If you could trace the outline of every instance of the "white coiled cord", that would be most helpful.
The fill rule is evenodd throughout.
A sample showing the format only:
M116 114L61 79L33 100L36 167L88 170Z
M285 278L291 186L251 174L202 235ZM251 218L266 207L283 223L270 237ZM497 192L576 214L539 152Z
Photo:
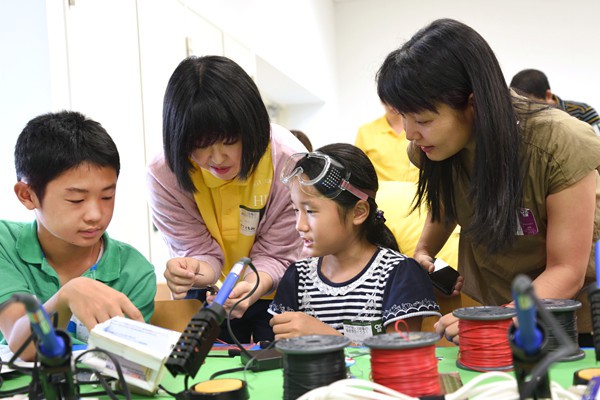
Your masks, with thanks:
M298 400L420 400L417 398L403 394L371 381L360 379L344 379L323 387L314 389L301 396ZM516 379L512 375L501 372L487 372L476 377L454 392L445 395L445 400L519 400L519 394ZM551 382L551 400L580 400L581 396L565 389L555 382ZM494 380L493 382L481 383L488 380Z

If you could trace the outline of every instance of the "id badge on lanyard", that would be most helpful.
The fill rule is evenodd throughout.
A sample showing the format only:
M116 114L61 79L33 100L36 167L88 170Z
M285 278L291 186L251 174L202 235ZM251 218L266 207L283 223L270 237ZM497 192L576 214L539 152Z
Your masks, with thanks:
M520 208L518 215L518 220L517 235L538 235L539 231L533 212L527 208Z
M67 332L73 337L84 343L87 343L90 333L88 329L85 326L78 318L73 315L70 320L67 327Z
M363 322L351 321L347 320L343 322L343 328L344 336L348 337L352 342L358 344L362 344L366 338L379 334L384 332L382 320L377 320L369 322Z

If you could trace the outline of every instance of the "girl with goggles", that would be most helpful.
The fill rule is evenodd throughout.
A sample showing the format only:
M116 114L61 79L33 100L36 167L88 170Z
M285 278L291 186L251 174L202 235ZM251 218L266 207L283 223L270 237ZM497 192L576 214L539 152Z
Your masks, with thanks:
M292 203L296 216L296 229L301 236L307 258L293 263L286 271L268 311L274 315L270 322L276 339L280 339L311 334L345 335L358 344L375 334L395 331L396 321L403 321L406 329L419 332L423 316L440 315L429 276L416 261L400 253L396 241L375 201L378 183L374 167L364 152L351 144L340 143L324 146L315 152L293 154L284 165L280 180L290 187Z
M315 186L322 195L330 199L334 199L344 190L346 190L362 200L367 201L368 197L374 198L375 197L373 192L358 189L350 183L350 172L345 169L344 166L327 155L317 151L308 153L297 153L288 158L282 170L281 179L283 183L289 184L294 177L297 177L301 189L308 186Z

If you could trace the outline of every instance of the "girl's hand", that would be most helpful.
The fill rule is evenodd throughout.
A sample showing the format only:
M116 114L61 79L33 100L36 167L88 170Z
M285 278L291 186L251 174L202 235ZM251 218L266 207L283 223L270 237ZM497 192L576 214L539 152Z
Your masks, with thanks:
M338 331L317 319L302 312L285 312L275 316L270 320L270 324L273 328L276 340L314 334L341 335Z

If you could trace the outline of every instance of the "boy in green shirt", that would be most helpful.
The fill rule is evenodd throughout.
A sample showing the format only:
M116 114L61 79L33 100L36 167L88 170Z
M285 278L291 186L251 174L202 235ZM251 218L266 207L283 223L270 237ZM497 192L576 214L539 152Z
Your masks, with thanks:
M15 163L17 179L14 190L20 202L28 209L34 211L36 220L32 223L0 221L0 305L17 292L35 295L48 313L58 313L58 328L66 330L78 340L86 342L90 330L97 324L116 316L125 316L135 320L148 322L153 312L156 283L154 268L139 252L127 244L111 239L106 232L113 214L117 180L120 168L119 154L115 144L100 124L76 112L63 112L42 115L30 121L19 136L15 149ZM0 331L14 353L30 335L30 324L22 304L14 303L3 309L0 320ZM24 360L32 360L35 356L35 347L31 345L19 356Z

